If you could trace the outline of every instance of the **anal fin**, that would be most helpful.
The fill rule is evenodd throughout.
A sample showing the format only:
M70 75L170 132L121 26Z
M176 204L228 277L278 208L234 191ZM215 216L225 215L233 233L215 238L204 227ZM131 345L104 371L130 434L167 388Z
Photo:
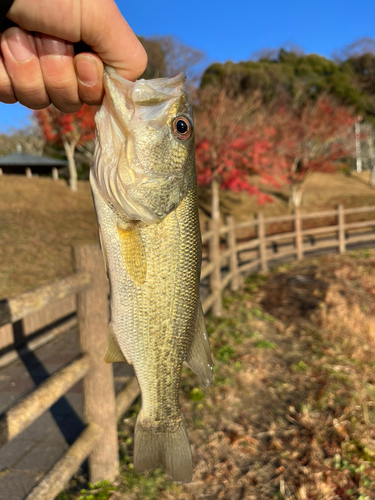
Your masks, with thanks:
M208 388L212 381L212 365L213 365L211 356L209 342L202 309L201 304L199 304L195 329L196 329L193 339L186 361L190 368L202 381Z
M108 339L106 351L104 358L105 363L122 362L128 362L121 350L119 346L115 336L111 324L109 327Z

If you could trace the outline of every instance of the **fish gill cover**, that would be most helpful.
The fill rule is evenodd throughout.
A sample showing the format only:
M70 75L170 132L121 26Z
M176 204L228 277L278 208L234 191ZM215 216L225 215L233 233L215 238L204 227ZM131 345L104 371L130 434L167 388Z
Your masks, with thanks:
M140 220L148 224L164 217L178 205L186 193L188 163L187 146L173 137L171 122L177 111L183 115L187 116L192 124L192 110L184 88L186 76L182 73L170 78L130 82L119 76L113 68L106 67L104 82L106 92L101 109L96 115L97 139L93 173L103 195L114 208L131 220Z

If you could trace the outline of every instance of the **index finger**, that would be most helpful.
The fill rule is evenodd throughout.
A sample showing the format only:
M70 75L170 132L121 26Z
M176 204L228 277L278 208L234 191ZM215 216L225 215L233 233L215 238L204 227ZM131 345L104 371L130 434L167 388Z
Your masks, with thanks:
M76 43L82 40L101 58L103 62L115 68L121 76L129 80L134 80L142 74L147 64L147 55L142 45L124 18L113 0L56 0L52 2L48 0L40 0L36 3L29 0L15 0L7 16L21 27L29 31L39 32Z

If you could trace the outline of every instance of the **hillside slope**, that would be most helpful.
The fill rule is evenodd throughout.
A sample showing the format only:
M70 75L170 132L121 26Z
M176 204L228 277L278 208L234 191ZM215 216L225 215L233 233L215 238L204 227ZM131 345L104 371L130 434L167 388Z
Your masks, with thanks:
M78 193L72 193L64 181L54 181L48 178L35 178L29 179L19 176L4 176L0 177L0 299L22 292L64 276L72 271L71 256L71 246L78 244L97 241L97 225L89 183L82 181L78 183ZM332 175L316 174L310 177L306 183L304 203L301 209L303 213L333 208L339 203L343 203L346 208L367 205L375 205L375 190L367 185L368 171L350 176L339 173ZM245 220L253 217L254 212L262 211L266 217L290 213L287 202L287 188L272 191L275 202L260 206L255 198L245 193L221 192L223 214L231 213L239 220ZM200 198L209 211L209 190L200 189ZM367 217L364 213L361 220ZM252 179L256 184L258 179Z
M19 176L1 176L0 181L0 299L7 297L67 275L72 272L71 247L79 243L97 242L97 224L90 189L88 182L78 182L78 193L72 193L64 181L54 181L48 178L35 178L29 179Z

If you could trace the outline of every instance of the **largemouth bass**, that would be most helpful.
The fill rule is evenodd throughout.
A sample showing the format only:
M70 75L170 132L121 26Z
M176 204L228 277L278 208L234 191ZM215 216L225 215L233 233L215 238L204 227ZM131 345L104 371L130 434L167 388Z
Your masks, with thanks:
M186 362L208 387L212 377L212 360L199 295L199 285L201 261L201 239L198 215L193 116L191 106L184 88L185 74L180 74L174 77L130 82L120 77L113 69L107 67L104 75L105 95L102 106L96 117L97 134L94 161L91 169L90 178L100 231L100 239L111 290L111 321L105 358L107 362L126 361L132 364L141 389L142 405L135 428L134 468L139 471L147 470L162 462L168 474L176 481L189 482L192 477L192 462L190 446L179 403L179 392L182 363Z

